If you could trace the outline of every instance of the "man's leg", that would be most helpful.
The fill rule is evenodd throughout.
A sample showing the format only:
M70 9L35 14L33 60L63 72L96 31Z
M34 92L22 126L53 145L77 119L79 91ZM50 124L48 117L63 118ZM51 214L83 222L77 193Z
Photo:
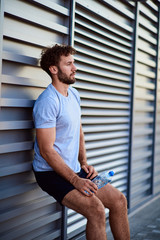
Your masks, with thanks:
M107 239L106 234L106 218L105 213L104 206L100 200L94 195L90 197L88 197L84 195L77 190L76 189L71 191L63 198L62 204L75 211L81 214L87 218L86 235L87 240L105 240Z
M130 235L128 219L127 212L127 202L125 197L120 191L109 184L106 185L106 186L98 190L97 194L96 195L102 202L104 206L110 210L109 215L110 226L115 240L128 240L130 239Z

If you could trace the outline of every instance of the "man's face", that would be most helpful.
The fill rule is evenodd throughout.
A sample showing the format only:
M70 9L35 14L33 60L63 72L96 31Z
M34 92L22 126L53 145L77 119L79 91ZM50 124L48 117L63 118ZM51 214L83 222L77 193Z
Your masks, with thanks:
M72 55L67 55L69 56L61 56L59 64L57 67L58 68L58 72L57 75L59 80L64 83L70 85L68 84L72 84L75 83L76 79L75 78L75 74L77 69L74 64L74 60Z

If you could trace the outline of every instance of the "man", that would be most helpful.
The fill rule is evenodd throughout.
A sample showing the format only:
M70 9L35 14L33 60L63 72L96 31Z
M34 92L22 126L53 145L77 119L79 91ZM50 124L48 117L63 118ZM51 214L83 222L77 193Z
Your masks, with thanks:
M33 163L33 167L37 181L41 188L56 199L60 203L70 208L83 215L87 218L86 235L87 240L106 240L106 220L104 208L110 209L109 217L111 229L115 239L120 240L129 240L129 227L127 215L127 206L126 199L122 193L109 184L98 190L96 185L90 179L94 178L97 174L93 166L89 166L87 163L83 132L80 117L80 100L78 92L69 85L76 81L75 78L76 69L73 56L77 52L71 46L57 45L43 50L40 63L43 70L50 75L52 82L48 87L39 97L35 103L33 113L36 130L35 151L35 157Z

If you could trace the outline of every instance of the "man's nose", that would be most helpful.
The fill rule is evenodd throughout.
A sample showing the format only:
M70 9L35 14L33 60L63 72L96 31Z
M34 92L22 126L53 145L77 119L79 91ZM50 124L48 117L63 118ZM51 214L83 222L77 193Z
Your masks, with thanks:
M75 65L73 64L72 70L73 69L75 71L77 71L77 69Z

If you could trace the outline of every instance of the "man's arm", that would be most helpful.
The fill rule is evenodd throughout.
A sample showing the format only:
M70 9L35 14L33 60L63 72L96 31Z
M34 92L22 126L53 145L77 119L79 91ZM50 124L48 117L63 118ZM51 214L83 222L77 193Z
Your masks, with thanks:
M90 180L81 178L69 167L68 166L61 157L56 151L53 146L55 141L56 133L56 128L54 127L55 128L37 129L36 128L36 133L38 144L40 151L40 153L42 156L47 162L54 170L58 174L68 181L78 190L84 194L88 196L88 195L85 191L89 192L91 196L92 194L91 190L96 193L97 190L95 186Z
M87 159L85 145L84 135L82 127L82 124L80 127L80 137L79 152L79 159L78 157L82 170L83 168L85 172L88 173L87 177L88 179L91 175L91 178L95 178L93 177L97 176L98 173L95 171L94 167L87 164Z

